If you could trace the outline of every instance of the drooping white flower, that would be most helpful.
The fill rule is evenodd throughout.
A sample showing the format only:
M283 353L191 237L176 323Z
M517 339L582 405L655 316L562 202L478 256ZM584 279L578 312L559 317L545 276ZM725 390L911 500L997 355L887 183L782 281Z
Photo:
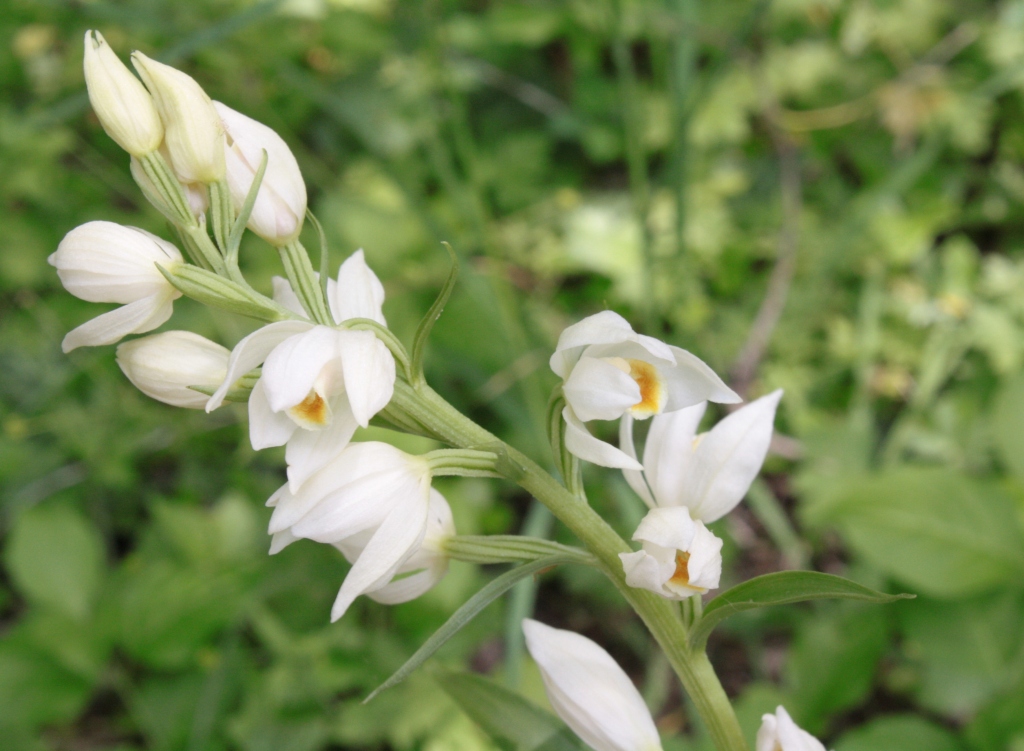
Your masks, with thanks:
M642 543L641 551L620 554L628 585L649 590L669 599L682 600L696 594L701 594L718 587L722 569L721 551L723 542L706 528L702 522L692 520L686 507L652 508L640 523L632 539Z
M701 404L671 413L657 416L652 422L644 451L642 471L623 470L626 480L650 507L687 507L693 519L710 523L724 516L742 500L762 465L771 441L775 413L783 391L777 390L740 408L716 424L712 430L699 436L696 432L707 404ZM630 416L624 416L620 428L620 445L631 458L636 458Z
M47 261L56 268L63 285L70 293L81 299L92 302L121 303L122 307L96 317L68 333L61 344L65 353L81 346L95 346L115 343L128 334L147 332L164 323L172 314L172 301L182 295L159 271L158 266L171 271L184 260L175 246L143 230L104 221L93 221L77 227L68 233Z
M306 211L307 199L306 188L296 160L286 143L274 130L216 101L212 103L220 116L226 133L226 158L227 179L235 211L241 210L263 157L263 151L267 152L267 167L248 224L251 230L275 246L284 245L297 236L301 230Z
M215 389L222 383L226 374L230 351L220 345L194 333L186 331L168 331L123 343L117 347L117 362L124 374L140 391L154 399L175 406L194 409L204 409L209 397L191 387Z
M555 711L583 741L597 751L661 751L660 738L649 711L634 684L609 654L593 641L571 631L556 629L530 619L524 619L523 626L527 648L540 669L547 695Z
M356 559L332 607L331 621L338 621L359 594L382 591L420 549L427 531L431 501L431 471L427 459L407 454L388 444L376 442L349 443L335 458L294 491L286 483L267 503L275 507L268 530L274 537L270 553L276 553L294 540L303 538L339 546ZM395 587L390 594L402 595L401 587Z
M288 479L294 490L339 453L349 441L358 426L367 426L371 418L391 400L396 374L394 358L386 346L370 331L353 331L299 321L283 321L267 325L240 341L233 351L224 382L207 403L207 412L219 407L233 382L263 362L263 371L249 398L250 439L255 450L287 444ZM359 251L343 263L334 287L332 310L339 323L352 318L368 318L383 324L383 288Z
M782 706L778 706L775 714L765 714L762 718L762 724L757 734L756 741L756 751L825 751L824 745L807 732L799 728Z
M567 427L565 440L567 449L580 458L602 466L641 469L636 459L591 435L583 424L591 420L615 420L626 414L639 419L682 409L707 400L724 403L736 403L741 399L701 360L687 351L634 332L626 320L612 311L603 311L564 329L550 361L551 369L563 379L563 392L567 405L563 412Z
M183 72L148 57L136 50L130 58L150 93L165 129L164 137L171 159L171 165L181 180L186 183L215 183L225 178L224 128L210 98L194 79Z
M85 33L83 67L90 103L105 132L122 148L134 157L141 157L159 148L164 136L164 128L149 92L121 61L108 45L100 33L90 30Z

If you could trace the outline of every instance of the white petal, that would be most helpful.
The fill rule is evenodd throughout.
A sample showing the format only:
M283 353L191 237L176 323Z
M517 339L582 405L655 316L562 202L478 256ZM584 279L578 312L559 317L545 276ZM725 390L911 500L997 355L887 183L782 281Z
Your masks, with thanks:
M287 338L271 351L265 361L261 378L263 382L271 409L277 413L300 404L307 396L328 365L339 358L339 332L326 326L316 326L300 334Z
M113 344L129 334L147 332L161 325L169 319L173 311L172 296L163 290L142 299L124 305L90 320L69 332L62 341L62 350L67 353L81 346L95 346Z
M562 719L588 744L597 751L661 751L660 740L651 715L639 693L629 678L608 653L592 641L572 632L553 628L526 618L522 623L527 647L540 669L547 693L553 707Z
M297 425L284 413L276 413L271 409L264 390L263 379L259 378L254 387L248 402L248 409L250 433L250 439L253 449L258 451L266 448L284 445L293 435L297 429Z
M684 507L659 508L650 509L641 521L632 538L635 541L654 544L661 547L674 550L689 551L697 530L697 525L692 521L688 510Z
M292 543L301 538L296 537L287 529L273 535L269 552L270 556L276 554Z
M368 543L345 579L332 608L331 621L336 621L342 617L354 599L365 591L372 588L382 579L390 579L405 560L413 553L424 537L427 523L429 478L425 478L421 484L420 493L409 497L390 512Z
M778 706L775 715L765 714L762 719L762 725L758 732L756 742L756 751L776 751L780 749L784 751L825 751L825 747L811 735L797 726L783 707Z
M636 492L649 508L653 508L656 504L642 471L623 469L623 475L630 487ZM635 461L637 457L633 435L633 426L634 420L628 412L621 417L619 437L620 449Z
M668 394L665 411L673 411L694 405L702 401L709 401L728 404L742 402L741 397L728 387L716 373L698 357L678 347L670 347L676 362L675 367L662 369L661 374L664 379Z
M338 336L338 345L341 356L345 387L352 413L359 424L365 428L373 416L387 405L392 398L396 374L396 368L394 358L390 351L371 331L339 331Z
M241 340L233 349L225 381L210 399L205 409L208 413L220 406L231 387L238 379L263 362L274 348L291 336L305 332L312 328L312 324L300 321L282 321L266 325Z
M292 312L297 314L304 318L308 318L308 315L302 306L301 302L291 286L288 280L279 276L273 276L271 280L272 284L272 294L273 300Z
M652 555L646 549L636 552L618 554L622 562L626 584L635 588L642 588L672 599L682 599L675 594L665 589L665 582L669 580L674 572L676 563L673 555L671 560L663 561Z
M691 585L705 590L718 589L722 568L722 561L721 550L724 542L711 532L700 522L696 522L696 528L694 536L688 551L690 555L687 568Z
M775 412L783 391L778 390L745 406L726 417L702 438L694 454L691 475L684 480L687 484L687 501L693 517L709 523L719 519L733 509L742 499L760 470L771 441Z
M336 286L331 297L331 307L337 321L341 322L354 318L367 318L386 326L386 322L382 312L382 306L385 295L384 287L376 275L365 262L364 252L360 249L351 255L340 267Z
M393 605L410 601L419 597L428 591L440 581L447 574L448 565L447 560L441 559L437 564L400 579L395 579L378 589L366 592L367 596L380 604Z
M585 347L593 344L623 342L635 336L630 324L621 316L614 312L606 310L588 317L564 329L559 338L556 348L549 361L550 368L560 377L566 378Z
M610 362L590 357L583 357L572 370L563 387L564 397L579 419L585 422L592 420L610 420L617 419L628 409L642 400L640 386L625 372Z
M708 403L701 403L684 409L658 415L653 418L644 451L644 473L659 506L687 505L689 485L692 481L692 469L695 440L698 428Z
M642 466L636 460L617 448L592 436L587 430L585 426L573 413L571 408L567 406L563 409L562 415L566 422L565 446L574 455L583 460L602 466L624 469L641 470Z
M341 453L350 442L358 426L349 408L345 395L341 395L332 400L333 419L325 429L315 431L299 430L288 444L286 450L287 474L290 485L294 491L303 483Z

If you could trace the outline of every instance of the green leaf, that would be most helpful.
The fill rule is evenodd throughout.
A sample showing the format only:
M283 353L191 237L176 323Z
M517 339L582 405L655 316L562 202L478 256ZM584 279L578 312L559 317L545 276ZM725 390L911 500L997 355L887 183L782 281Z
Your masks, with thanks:
M187 264L179 264L173 271L157 265L158 269L171 284L185 295L206 305L260 320L273 322L297 318L294 314L269 298L237 283L201 268Z
M244 203L236 218L227 241L227 251L229 255L236 257L242 236L250 217L264 177L268 162L268 152L264 149L259 167L254 176Z
M426 344L434 325L441 315L453 291L458 278L458 259L452 247L447 243L443 243L450 256L451 266L448 276L437 297L420 323L415 335L411 352L411 378L423 380L423 360Z
M941 468L903 468L853 481L829 505L822 518L839 526L847 543L876 568L935 598L956 598L985 591L1024 576L1024 539L1013 499L994 483L974 480L958 472Z
M439 671L436 678L446 693L458 704L460 708L504 749L511 751L584 751L587 747L556 717L527 701L517 694L483 677L466 673Z
M882 717L871 722L848 733L836 744L835 751L960 751L962 746L952 734L943 728L920 717L911 715L897 716Z
M886 603L914 596L907 594L891 595L879 592L838 576L816 572L794 571L784 571L756 577L732 588L715 597L705 608L702 617L691 634L691 646L702 647L713 629L724 619L742 611L769 606L787 604L818 599L844 599L880 603Z
M1024 415L1024 374L1006 382L1000 390L994 402L991 421L992 438L1000 458L1013 475L1018 479L1024 481L1024 432L1020 428L1021 415Z
M577 556L553 555L516 567L491 581L458 609L397 671L367 697L364 702L369 702L381 692L401 682L435 653L445 643L482 610L523 578L533 575L545 569L565 563L578 562Z
M67 506L46 505L30 509L19 516L11 534L6 553L6 563L19 590L30 600L48 606L80 621L89 615L102 581L104 570L104 543L99 533L87 519Z

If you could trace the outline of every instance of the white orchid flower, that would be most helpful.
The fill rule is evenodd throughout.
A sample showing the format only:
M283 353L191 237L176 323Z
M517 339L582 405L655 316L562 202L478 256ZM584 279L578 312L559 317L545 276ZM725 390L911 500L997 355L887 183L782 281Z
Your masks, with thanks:
M632 539L642 543L642 551L620 554L628 585L649 590L669 599L682 600L696 594L702 594L718 587L722 569L722 540L709 531L702 522L692 520L686 507L672 507L651 509L639 525Z
M762 718L762 724L756 736L755 751L826 751L824 745L810 734L798 727L783 707L778 706L775 714L765 714Z
M331 622L340 619L358 595L383 590L421 548L427 531L431 504L431 471L427 459L406 454L390 445L378 442L350 443L331 461L294 492L287 483L275 493L267 503L275 508L268 528L273 537L271 553L276 553L295 540L305 538L342 547L342 551L354 555L355 561L339 592L331 612ZM395 587L389 594L401 596L401 587Z
M302 228L307 202L306 188L295 157L283 139L272 129L214 100L213 104L222 121L226 134L225 154L228 183L235 211L241 210L262 160L264 150L267 154L267 167L247 225L251 230L275 246L284 245L297 236Z
M367 427L370 419L391 400L396 374L394 358L386 346L370 331L354 331L314 324L308 321L283 321L267 325L240 341L231 355L225 380L206 404L207 412L219 407L232 384L262 362L265 366L249 398L250 439L255 450L287 444L286 455L289 482L293 491L341 451L359 426ZM361 250L342 263L337 282L329 287L332 311L339 323L352 318L367 318L385 324L382 312L383 286L366 264Z
M653 418L644 450L642 471L627 469L622 472L627 481L650 508L685 506L694 520L710 523L730 512L742 499L760 470L771 441L775 413L783 391L777 390L740 408L719 422L708 433L697 435L697 430L707 404L701 404ZM636 459L631 419L628 415L623 417L620 427L620 445L631 458Z
M567 425L565 442L568 450L581 459L604 466L640 470L640 464L626 453L592 436L583 424L592 420L615 420L627 414L638 419L682 409L707 400L724 403L740 402L740 398L701 360L685 350L668 345L654 338L635 333L625 319L611 311L603 311L564 329L550 361L551 369L563 379L563 392L567 405L562 413Z
M118 365L131 383L149 397L174 406L194 409L204 409L209 397L191 387L216 389L224 379L230 354L228 349L199 335L186 331L170 331L125 342L118 346L116 356Z
M143 230L104 221L93 221L75 228L68 233L47 261L56 268L63 285L74 296L90 302L122 303L122 307L96 317L68 333L62 343L63 352L68 352L80 346L95 346L115 343L128 334L148 332L164 323L172 314L172 303L182 294L160 273L159 266L171 271L184 260L175 246Z
M608 653L594 642L574 632L556 629L530 619L524 619L523 626L527 648L540 669L547 695L555 711L584 742L597 751L661 751L660 738L648 708L631 680Z

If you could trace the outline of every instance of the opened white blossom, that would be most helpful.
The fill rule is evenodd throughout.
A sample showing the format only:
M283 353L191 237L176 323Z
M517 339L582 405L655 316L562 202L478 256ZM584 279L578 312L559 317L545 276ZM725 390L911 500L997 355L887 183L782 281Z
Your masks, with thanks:
M164 128L151 96L139 80L116 55L99 32L89 30L85 34L83 67L90 103L105 132L122 148L134 157L140 157L155 151L160 145L164 136Z
M294 490L341 451L359 426L366 427L373 416L390 402L393 392L396 373L393 355L371 331L354 331L299 321L286 321L269 324L240 341L232 353L225 380L207 403L207 412L219 407L232 384L261 363L265 365L249 399L250 439L255 450L287 444L286 455L289 482ZM368 318L383 324L383 286L366 264L361 250L342 263L337 282L329 287L332 312L339 323L354 318Z
M252 231L274 245L283 245L297 237L302 227L307 205L306 188L296 160L286 143L274 130L216 101L214 106L221 118L226 134L225 152L227 179L235 209L240 212L266 151L267 165L248 224Z
M226 374L230 351L221 345L189 331L168 331L123 343L117 347L117 362L124 374L140 391L154 399L175 406L194 409L204 409L209 397L192 387L214 390L221 384Z
M546 692L554 710L584 742L597 751L660 751L662 747L658 733L648 708L631 680L608 653L594 642L574 632L553 628L534 620L524 618L523 625L527 648L540 669Z
M687 507L693 519L710 523L730 512L743 498L761 468L771 442L774 418L783 391L777 390L740 408L719 422L708 432L698 436L697 429L706 407L704 403L654 418L645 444L642 471L623 470L626 480L649 507ZM620 427L620 445L631 458L636 458L632 432L634 424L628 415L623 417Z
M562 413L567 425L565 441L567 449L579 458L604 466L640 470L640 464L628 454L592 436L583 423L593 420L615 420L627 414L640 419L685 408L706 400L724 403L736 403L741 399L701 360L687 351L634 332L626 320L612 311L603 311L564 329L550 361L551 369L563 379L563 392L567 405Z
M695 594L702 594L719 586L722 567L721 551L723 542L706 528L702 522L692 520L687 508L683 507L652 508L640 523L632 539L642 543L642 549L636 552L619 554L628 585L649 590L669 599L683 600Z
M225 178L224 129L220 118L210 98L194 79L183 72L148 57L139 51L134 51L131 59L151 95L165 129L164 137L174 171L184 183L215 183Z
M762 724L756 736L755 751L826 751L824 745L810 734L798 727L787 712L782 706L778 706L775 714L765 714L762 718Z
M427 459L407 454L388 444L377 442L349 443L335 458L294 491L285 483L267 503L275 508L268 528L273 537L271 553L276 553L295 540L305 538L342 547L343 552L354 554L354 563L339 592L331 612L332 623L340 618L358 595L382 590L418 551L426 536L431 502L431 471Z
M128 334L147 332L159 326L171 316L173 300L181 296L180 292L170 284L160 271L158 266L171 271L184 260L175 246L143 230L104 221L93 221L77 227L68 233L47 261L56 268L63 285L72 295L89 302L122 303L121 307L101 315L68 332L62 343L63 352L68 352L80 346L95 346L115 343Z

